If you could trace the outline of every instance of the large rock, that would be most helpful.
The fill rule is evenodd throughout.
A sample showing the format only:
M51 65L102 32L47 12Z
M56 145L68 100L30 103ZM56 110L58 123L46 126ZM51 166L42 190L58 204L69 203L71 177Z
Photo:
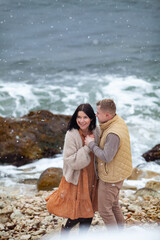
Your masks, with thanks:
M149 179L155 177L159 177L160 175L160 173L155 172L148 170L144 170L146 171L136 168L134 168L130 177L128 177L128 180L139 180L145 178L145 179Z
M52 188L58 187L62 177L63 173L62 174L62 169L60 168L49 168L47 169L41 174L39 179L37 183L37 187L38 191L42 190L49 191L54 189Z
M160 160L160 144L159 144L155 146L150 150L146 152L142 155L144 159L148 162L151 161Z
M139 189L135 192L135 193L136 196L140 196L144 198L148 197L149 196L153 196L151 197L157 198L158 197L159 198L160 197L160 193L157 192L157 191L150 188L145 188L147 187Z
M67 126L71 116L57 115L53 114L49 111L41 110L42 111L32 112L20 118L4 118L0 117L0 162L1 164L5 163L14 165L19 166L32 162L33 160L40 159L46 157L50 157L61 152L63 147L64 141L64 136L66 132Z
M154 180L147 182L145 186L146 188L150 188L156 191L160 191L160 182L156 181L152 181Z

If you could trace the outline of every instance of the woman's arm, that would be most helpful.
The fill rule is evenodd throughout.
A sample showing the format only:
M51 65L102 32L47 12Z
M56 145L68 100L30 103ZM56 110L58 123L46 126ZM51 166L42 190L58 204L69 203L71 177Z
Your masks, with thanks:
M65 164L69 165L72 169L77 170L83 169L84 168L89 165L91 159L90 156L90 148L85 145L83 147L82 140L78 131L78 130L73 131L75 132L69 131L66 134L64 146L63 153L63 157Z

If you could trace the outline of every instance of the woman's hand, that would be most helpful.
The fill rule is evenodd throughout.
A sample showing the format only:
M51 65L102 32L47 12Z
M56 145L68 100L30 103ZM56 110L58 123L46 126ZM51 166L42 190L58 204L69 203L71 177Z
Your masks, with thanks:
M89 135L87 135L85 139L85 145L88 146L90 142L91 142L95 140L95 138L93 134Z

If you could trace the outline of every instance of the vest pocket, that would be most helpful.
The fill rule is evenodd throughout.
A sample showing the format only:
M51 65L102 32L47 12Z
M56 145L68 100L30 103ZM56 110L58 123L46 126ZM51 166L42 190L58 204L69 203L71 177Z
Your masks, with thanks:
M109 171L107 163L104 163L104 169L106 174L108 174Z

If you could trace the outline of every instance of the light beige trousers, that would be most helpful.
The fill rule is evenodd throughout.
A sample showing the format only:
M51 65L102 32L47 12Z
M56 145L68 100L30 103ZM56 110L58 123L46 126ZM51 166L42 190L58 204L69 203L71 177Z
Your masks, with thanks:
M119 227L117 226L123 227L125 221L119 204L119 192L123 184L123 181L122 181L115 183L106 183L99 179L98 192L98 209L99 213L102 218L104 222L107 226L115 227Z

